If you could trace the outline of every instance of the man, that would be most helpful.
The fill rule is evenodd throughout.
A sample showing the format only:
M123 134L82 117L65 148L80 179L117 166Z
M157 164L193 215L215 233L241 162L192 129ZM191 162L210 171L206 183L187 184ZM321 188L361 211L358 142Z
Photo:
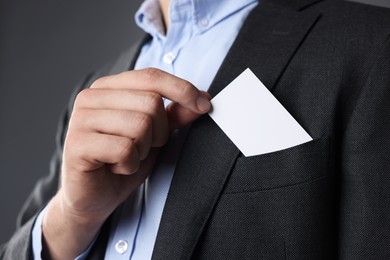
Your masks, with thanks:
M390 255L389 211L390 199L390 139L386 136L390 131L390 11L338 0L185 1L161 1L147 0L137 15L137 22L152 36L145 39L140 47L126 53L112 66L86 78L61 127L61 144L54 160L52 174L38 185L22 214L22 226L4 249L2 255L6 259L28 259L31 253L37 258L60 259L84 258L141 259L198 259L388 259ZM311 136L314 141L272 153L245 157L207 114L211 108L209 100L249 67ZM56 190L60 173L61 185ZM257 111L247 111L252 116Z

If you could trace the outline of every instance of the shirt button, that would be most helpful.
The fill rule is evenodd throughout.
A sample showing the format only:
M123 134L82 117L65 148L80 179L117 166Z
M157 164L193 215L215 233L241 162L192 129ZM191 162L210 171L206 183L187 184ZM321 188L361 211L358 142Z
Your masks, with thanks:
M115 249L118 253L123 254L127 251L128 247L128 242L124 240L119 240L115 245Z
M204 27L208 26L209 22L209 20L205 18L202 18L199 22L199 24L203 27Z
M163 58L164 63L169 64L167 65L171 65L173 62L175 58L175 54L174 56L173 52L168 52L170 53L165 54Z

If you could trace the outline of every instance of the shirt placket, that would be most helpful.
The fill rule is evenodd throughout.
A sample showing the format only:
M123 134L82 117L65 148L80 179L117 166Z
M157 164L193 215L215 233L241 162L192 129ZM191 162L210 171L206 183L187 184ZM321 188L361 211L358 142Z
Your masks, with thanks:
M180 51L183 47L189 40L192 34L192 0L178 0L171 3L169 15L170 15L170 21L169 28L166 35L165 39L161 40L162 46L162 51L160 61L160 68L171 74L175 75L175 62L178 58L180 54Z
M130 259L135 249L137 236L142 214L143 187L143 184L139 190L132 195L124 204L122 208L118 217L119 221L113 229L117 230L117 232L111 233L110 242L108 246L105 257L107 259L121 259L126 260ZM138 221L134 221L130 222L126 221L128 219L138 219Z

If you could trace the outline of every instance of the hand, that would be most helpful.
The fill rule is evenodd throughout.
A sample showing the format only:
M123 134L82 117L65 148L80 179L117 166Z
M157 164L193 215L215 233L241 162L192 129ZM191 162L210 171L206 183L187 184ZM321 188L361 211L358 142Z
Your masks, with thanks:
M157 69L146 69L137 71L129 71L117 75L100 78L92 84L91 88L81 92L76 99L65 142L62 170L62 184L60 190L50 203L43 224L43 231L49 255L53 257L74 258L86 248L98 231L102 224L118 205L124 201L148 176L153 166L160 147L167 142L171 130L181 127L191 122L210 109L209 95L198 90L188 82ZM162 96L173 101L168 107L164 108Z

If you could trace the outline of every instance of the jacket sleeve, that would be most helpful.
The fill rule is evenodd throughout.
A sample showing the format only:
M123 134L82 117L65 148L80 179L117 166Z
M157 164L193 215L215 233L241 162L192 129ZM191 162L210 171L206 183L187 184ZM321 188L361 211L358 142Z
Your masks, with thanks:
M37 214L49 201L56 193L60 185L60 173L62 161L63 146L67 130L67 126L72 112L74 102L78 93L82 90L89 87L97 79L103 76L116 74L130 69L134 68L135 62L144 43L150 40L150 36L146 35L122 53L116 60L108 63L103 67L95 72L88 75L78 84L74 90L67 107L59 122L56 139L56 147L51 162L49 175L39 180L30 196L28 198L19 214L17 221L17 230L7 244L0 246L0 259L20 260L32 258L31 253L31 243L32 245L31 234L32 230ZM96 247L101 246L100 243L105 243L105 239L100 239L95 243ZM105 230L108 228L102 228ZM102 233L108 233L106 231Z
M361 92L344 133L340 162L342 175L338 176L340 185L339 189L339 259L390 259L390 162L390 37L388 37L380 54L376 59L365 85Z
M96 77L92 74L90 74L81 81L76 87L72 95L68 106L59 122L56 138L56 144L55 151L52 157L50 167L50 171L49 175L39 180L19 213L17 221L17 230L8 242L0 247L0 259L8 260L19 259L32 259L31 238L31 233L37 214L49 201L53 197L57 191L60 183L60 173L64 140L67 130L67 126L72 110L74 101L78 93L83 89L88 87Z

